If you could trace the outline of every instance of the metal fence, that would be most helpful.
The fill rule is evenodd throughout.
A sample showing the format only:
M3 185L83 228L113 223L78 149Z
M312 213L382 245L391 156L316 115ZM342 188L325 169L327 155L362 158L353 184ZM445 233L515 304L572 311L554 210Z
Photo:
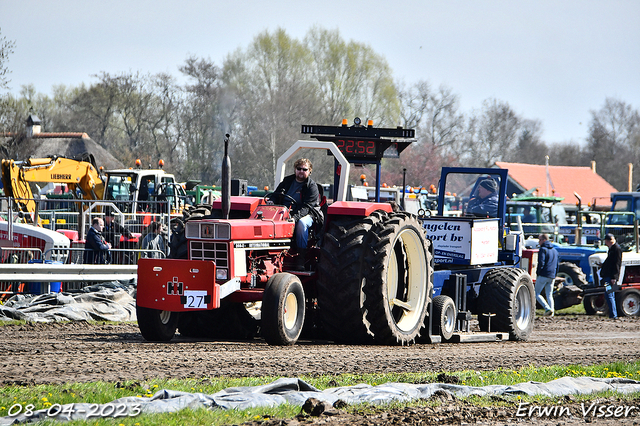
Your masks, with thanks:
M16 294L43 294L51 292L77 291L86 286L102 282L109 282L117 280L129 281L135 278L137 274L137 265L67 265L54 262L48 263L16 264L0 264L0 276L10 281L0 281L0 299L4 300Z
M630 212L580 212L581 216L580 223L559 225L557 235L565 242L572 244L585 245L600 244L604 240L604 236L608 233L613 234L620 245L628 247L637 245L639 224L635 214Z
M51 291L56 292L80 291L84 287L103 282L108 282L116 280L130 280L136 278L137 272L137 262L140 257L148 257L165 258L165 253L159 250L125 249L113 249L109 251L109 259L110 263L101 265L84 264L84 248L75 247L66 249L51 249L42 253L39 249L31 248L2 248L0 256L2 260L0 267L0 301L5 300L16 294L43 294ZM53 256L65 261L46 260L53 251L59 256Z
M166 253L160 250L138 249L110 249L107 254L105 264L118 265L136 265L139 258L149 257L160 258L166 258ZM66 260L63 264L85 264L85 253L89 251L84 248L80 248L76 247L67 249L66 248L67 256L63 256ZM65 252L65 249L54 249L45 251L44 256L47 259L47 255L50 251Z
M140 243L148 232L149 225L154 221L163 224L165 230L169 230L172 218L183 217L180 213L167 214L167 201L147 201L144 205L144 211L133 212L133 201L90 201L74 199L36 199L37 211L30 213L19 212L14 199L7 197L0 197L0 219L20 223L39 223L42 227L64 234L70 238L70 247L47 250L43 253L40 248L14 247L2 248L0 256L0 301L18 293L37 293L51 290L56 291L73 291L94 283L135 277L137 260L141 257L155 257L164 258L169 253L156 250L141 250ZM125 239L119 232L115 234L107 265L84 265L84 240L94 217L106 218L107 213L112 213L116 222L128 230L134 237ZM164 244L168 251L170 233ZM11 247L14 242L7 242Z
M64 256L65 262L44 260L48 253L42 253L37 249L15 248L8 249L2 248L2 256L4 263L0 264L0 276L3 280L0 284L0 300L5 300L16 294L41 294L51 292L68 292L79 291L84 287L103 282L108 282L116 280L130 280L137 277L137 260L141 257L150 257L165 258L165 253L159 250L148 250L136 249L132 250L116 249L110 251L111 257L121 259L121 263L111 263L99 265L83 263L84 248L68 248L68 253ZM26 254L30 252L34 253L33 257Z
M107 211L114 213L116 222L124 226L132 233L144 235L148 226L154 221L162 223L166 230L173 218L182 217L181 213L167 213L167 201L145 201L145 211L131 212L134 201L91 201L75 199L59 199L51 200L43 198L33 199L38 207L35 212L29 213L20 212L16 207L15 200L9 197L0 197L0 216L5 220L23 223L38 223L45 228L55 231L66 230L76 231L79 239L83 239L94 217L104 217Z

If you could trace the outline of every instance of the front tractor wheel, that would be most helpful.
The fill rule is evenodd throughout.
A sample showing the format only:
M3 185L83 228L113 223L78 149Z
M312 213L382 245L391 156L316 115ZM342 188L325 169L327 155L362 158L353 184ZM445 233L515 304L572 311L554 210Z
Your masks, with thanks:
M161 341L165 342L171 340L176 332L178 320L178 313L136 306L137 321L143 338L148 341Z
M480 311L478 315L479 326L482 331L508 332L511 340L521 341L528 339L533 330L535 315L535 293L532 279L523 269L502 267L491 270L484 276L479 293ZM489 331L489 315L494 315L490 321L491 326Z
M267 283L262 300L261 323L262 334L266 342L272 345L294 345L299 337L303 327L305 314L305 297L303 287L298 277L288 273L279 273L272 276Z
M431 272L431 258L422 226L414 216L404 213L393 213L372 229L372 238L365 256L365 274L363 286L366 323L376 342L382 344L412 344L423 330L427 307L431 300L432 287Z

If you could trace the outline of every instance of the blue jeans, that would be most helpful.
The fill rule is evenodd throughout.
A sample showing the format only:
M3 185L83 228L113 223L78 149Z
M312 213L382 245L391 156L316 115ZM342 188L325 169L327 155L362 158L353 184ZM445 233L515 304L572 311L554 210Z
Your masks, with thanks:
M553 283L554 279L552 278L537 276L535 286L536 297L537 301L541 304L546 311L554 311L553 287ZM542 290L545 290L546 301L541 294Z
M313 219L310 215L306 215L298 220L296 224L294 232L297 246L299 249L303 249L307 248L308 243L309 229L313 224Z
M617 318L617 311L615 297L615 292L613 291L608 292L605 288L605 299L607 303L609 310L609 317L614 319ZM603 285L611 285L611 277L603 277L601 281L602 281Z

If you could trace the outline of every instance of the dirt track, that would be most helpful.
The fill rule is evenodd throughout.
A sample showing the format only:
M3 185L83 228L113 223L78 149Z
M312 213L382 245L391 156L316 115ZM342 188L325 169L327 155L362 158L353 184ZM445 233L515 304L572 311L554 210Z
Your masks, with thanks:
M84 323L17 325L0 327L0 351L1 384L31 384L72 382L139 380L161 377L177 378L227 376L231 377L268 375L294 377L301 375L384 372L448 371L468 369L481 370L500 368L516 368L527 365L542 366L556 364L591 364L623 360L630 361L640 359L640 318L625 318L618 323L605 318L580 315L536 319L535 332L528 342L508 342L420 345L406 347L350 346L304 341L293 347L270 347L261 340L238 342L199 341L177 338L167 344L149 343L143 340L135 324L111 325L91 325Z
M528 342L509 342L419 345L408 347L351 346L305 341L291 348L270 347L259 339L249 342L215 342L176 338L168 344L147 343L143 340L135 324L111 325L91 325L84 323L17 325L0 327L0 383L24 385L72 382L142 380L160 377L183 378L225 376L235 377L268 375L294 377L303 375L380 372L448 371L470 369L479 370L560 364L591 364L624 360L631 361L640 359L640 318L625 318L617 323L606 318L580 315L537 319L534 334ZM598 418L581 416L581 405L567 398L562 406L569 407L571 415L525 419L517 417L515 403L490 408L454 400L450 395L434 395L437 405L363 412L327 407L327 412L318 416L301 415L293 419L261 419L246 426L307 425L337 426L345 424L366 425L480 424L494 426L510 424L533 424L537 426L580 425L595 423L602 425L640 425L640 399L620 400L615 397L594 402L604 406L638 406L633 416L626 418Z

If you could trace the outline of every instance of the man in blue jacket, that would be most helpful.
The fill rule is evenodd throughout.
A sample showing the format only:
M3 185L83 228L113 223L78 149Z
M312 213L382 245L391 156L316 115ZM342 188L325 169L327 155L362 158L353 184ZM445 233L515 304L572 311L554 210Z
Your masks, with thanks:
M553 283L558 271L558 253L551 243L547 234L539 234L538 262L536 272L537 277L535 285L536 299L545 309L544 316L554 316ZM546 300L542 297L541 293L544 289Z
M498 185L496 181L490 177L487 177L479 183L476 191L476 195L469 200L465 213L465 214L483 217L497 217L498 203Z
M83 259L84 264L103 264L108 263L109 257L109 251L111 247L110 243L106 242L102 234L102 231L104 227L104 222L102 218L96 217L92 221L92 226L90 227L86 237L84 254Z

